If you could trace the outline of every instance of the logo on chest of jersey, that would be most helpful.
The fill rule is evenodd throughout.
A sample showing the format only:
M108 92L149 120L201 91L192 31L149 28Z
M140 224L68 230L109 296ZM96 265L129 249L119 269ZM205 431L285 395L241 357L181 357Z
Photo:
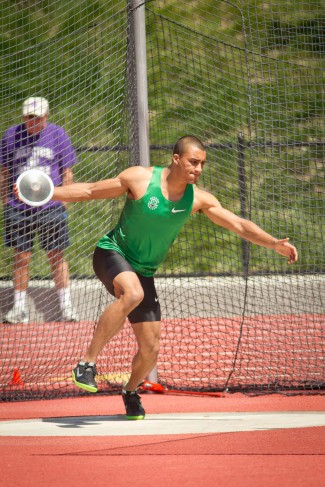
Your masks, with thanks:
M159 204L159 199L156 197L151 197L149 200L148 204L148 208L152 210L158 209L157 208Z

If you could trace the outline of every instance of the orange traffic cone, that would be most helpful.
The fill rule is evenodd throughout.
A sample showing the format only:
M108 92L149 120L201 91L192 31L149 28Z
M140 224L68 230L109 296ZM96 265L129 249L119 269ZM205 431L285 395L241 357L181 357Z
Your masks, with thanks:
M21 377L20 373L18 369L14 369L13 374L12 380L11 381L9 385L24 385L24 382Z

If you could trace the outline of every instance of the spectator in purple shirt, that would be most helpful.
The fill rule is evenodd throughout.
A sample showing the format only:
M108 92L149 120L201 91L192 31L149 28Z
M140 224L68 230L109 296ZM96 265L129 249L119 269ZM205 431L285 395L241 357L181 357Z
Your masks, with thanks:
M14 266L13 273L14 295L14 306L6 315L4 321L8 323L28 323L29 319L26 306L26 296L34 239L37 232L41 248L46 251L59 299L61 310L61 319L65 321L78 321L78 317L72 305L70 291L68 265L64 257L64 249L68 247L69 243L66 208L60 202L51 201L40 207L31 207L18 200L13 193L13 185L21 173L32 168L36 168L44 171L50 176L55 186L71 184L73 180L72 166L76 163L76 155L69 138L63 128L48 122L49 106L47 99L40 97L30 97L24 101L22 112L23 123L10 127L5 133L2 140L0 156L1 168L1 194L4 207L5 245L14 249Z

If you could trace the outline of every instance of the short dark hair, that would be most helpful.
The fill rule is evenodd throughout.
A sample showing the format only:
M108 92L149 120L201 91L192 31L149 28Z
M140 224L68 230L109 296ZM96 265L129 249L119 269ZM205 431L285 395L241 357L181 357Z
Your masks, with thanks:
M173 155L176 154L182 156L185 152L188 145L196 146L199 149L204 151L206 150L204 145L200 139L195 136L190 135L186 135L178 139L174 146L173 151Z

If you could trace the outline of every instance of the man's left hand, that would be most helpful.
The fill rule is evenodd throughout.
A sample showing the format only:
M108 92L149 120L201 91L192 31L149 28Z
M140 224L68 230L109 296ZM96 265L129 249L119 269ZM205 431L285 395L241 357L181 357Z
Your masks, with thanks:
M289 258L288 264L292 264L298 260L298 253L295 247L289 243L289 238L284 238L286 239L281 239L277 241L274 245L274 249L277 253L281 255Z

